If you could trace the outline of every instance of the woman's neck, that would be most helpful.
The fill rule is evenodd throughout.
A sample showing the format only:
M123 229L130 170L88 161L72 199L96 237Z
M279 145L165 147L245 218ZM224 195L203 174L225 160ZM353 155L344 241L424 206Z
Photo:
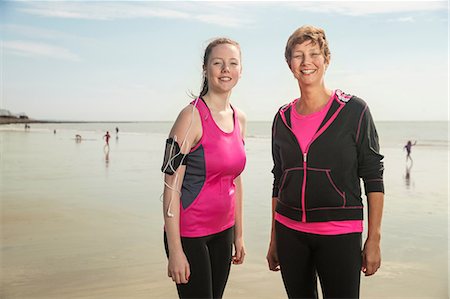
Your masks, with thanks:
M231 92L227 93L215 93L210 91L205 95L202 97L212 112L213 111L218 111L216 112L225 111L229 109L230 109L230 101L229 99L231 95Z
M297 103L296 108L298 113L306 115L317 112L321 110L327 103L332 94L332 91L324 87L326 86L322 86L319 88L301 88L301 95L300 99Z

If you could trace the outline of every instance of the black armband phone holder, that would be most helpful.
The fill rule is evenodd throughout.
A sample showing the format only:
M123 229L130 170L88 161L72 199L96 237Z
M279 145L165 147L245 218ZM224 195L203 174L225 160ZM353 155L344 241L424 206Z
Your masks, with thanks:
M166 140L166 144L163 164L161 168L161 172L171 175L173 175L180 165L186 165L187 161L187 154L181 153L180 147L177 141L176 142L173 138L169 138Z

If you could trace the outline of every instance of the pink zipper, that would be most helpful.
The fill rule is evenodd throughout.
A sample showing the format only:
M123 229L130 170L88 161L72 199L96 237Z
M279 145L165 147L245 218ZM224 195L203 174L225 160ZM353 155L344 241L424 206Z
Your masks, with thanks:
M304 168L302 188L302 203L301 201L302 207L302 222L306 222L306 209L305 196L306 186L307 168L307 150L304 154L303 152L303 166ZM307 147L308 149L309 147L309 143Z

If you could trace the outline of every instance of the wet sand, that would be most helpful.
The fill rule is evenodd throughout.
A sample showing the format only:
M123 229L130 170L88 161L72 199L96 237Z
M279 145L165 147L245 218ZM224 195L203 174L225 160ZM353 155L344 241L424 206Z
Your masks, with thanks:
M166 273L167 263L162 243L162 217L160 197L162 186L160 167L164 134L139 135L125 133L117 140L112 139L107 160L100 134L93 133L80 143L74 141L71 133L51 134L46 133L0 132L1 167L0 180L1 202L1 275L0 298L176 298L176 289ZM375 276L368 278L362 277L361 298L448 298L448 202L448 148L417 146L413 148L414 164L407 179L403 150L391 147L384 148L386 196L382 248L383 258L382 267ZM270 228L271 161L268 138L248 138L246 142L248 162L244 176L245 190L245 238L247 253L245 264L233 267L224 298L286 298L280 274L268 271L265 260Z

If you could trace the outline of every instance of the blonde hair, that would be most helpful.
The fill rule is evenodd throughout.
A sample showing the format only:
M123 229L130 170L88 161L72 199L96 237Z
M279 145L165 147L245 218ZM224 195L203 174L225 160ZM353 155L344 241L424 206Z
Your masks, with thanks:
M325 31L321 28L315 27L311 25L304 25L293 32L289 38L286 45L285 52L285 57L286 61L290 66L290 61L292 57L292 50L297 44L301 44L306 41L310 41L314 45L318 45L324 57L327 64L329 63L331 54L328 46L328 42L325 35Z

